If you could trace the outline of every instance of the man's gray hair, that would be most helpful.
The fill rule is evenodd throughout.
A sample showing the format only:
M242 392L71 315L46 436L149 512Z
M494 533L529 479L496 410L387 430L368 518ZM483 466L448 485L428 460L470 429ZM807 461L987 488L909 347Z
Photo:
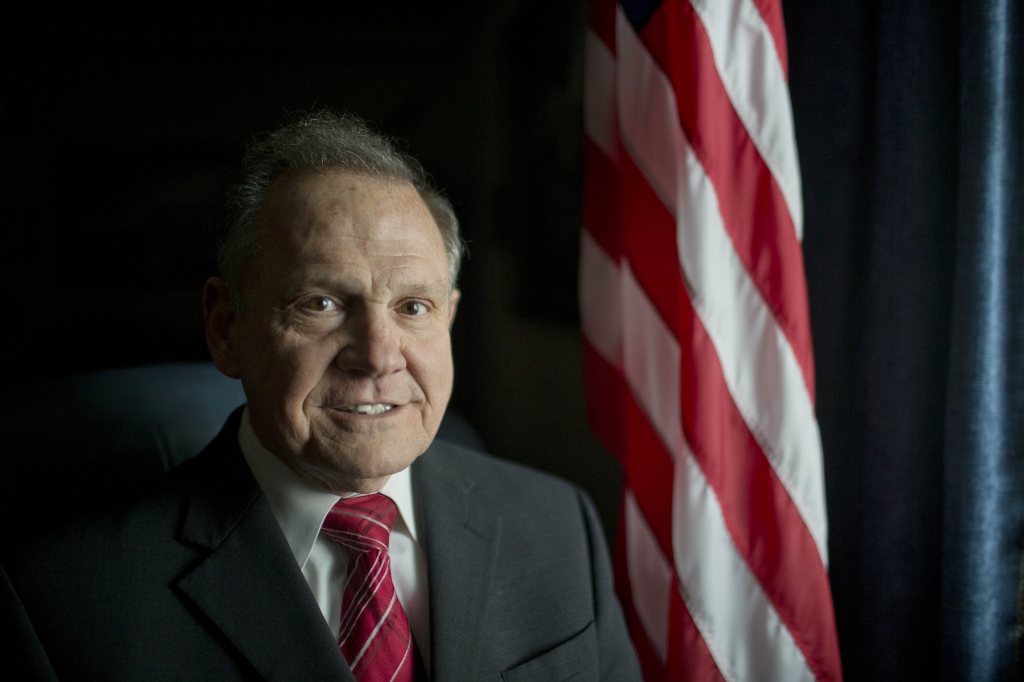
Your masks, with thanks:
M236 307L242 308L241 290L246 268L261 247L258 223L262 206L272 183L285 172L295 169L307 168L319 172L334 168L382 179L406 181L413 185L428 208L443 238L449 272L449 286L455 288L464 249L457 218L448 199L433 187L419 162L399 150L392 139L373 131L355 115L321 111L306 115L256 140L248 149L242 161L241 177L228 191L223 240L218 250L218 268L221 277L233 291Z

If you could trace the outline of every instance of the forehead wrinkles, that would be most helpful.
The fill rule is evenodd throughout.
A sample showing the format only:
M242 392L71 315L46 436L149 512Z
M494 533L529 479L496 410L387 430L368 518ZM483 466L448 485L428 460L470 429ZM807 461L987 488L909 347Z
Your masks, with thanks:
M409 240L362 240L349 238L342 240L325 240L322 249L311 243L304 247L291 276L301 281L319 282L328 285L338 285L355 293L356 290L382 295L406 290L447 291L447 269L438 255Z
M361 289L406 285L446 287L448 274L447 259L441 234L429 211L416 190L409 183L374 179L337 172L289 178L291 187L281 187L268 214L277 238L279 267L293 270L291 277L303 277L301 270L310 267L318 278L328 276L362 283Z
M338 262L348 260L375 260L392 262L396 264L421 259L432 261L442 249L441 244L436 244L424 234L420 235L401 225L392 231L382 225L380 229L353 230L339 229L338 225L320 221L297 234L294 230L288 237L296 252L311 262Z
M413 186L405 181L381 179L330 171L298 183L293 194L300 213L310 227L335 229L354 236L387 240L409 238L409 228L417 229L429 241L435 231L439 240L441 235L428 209Z

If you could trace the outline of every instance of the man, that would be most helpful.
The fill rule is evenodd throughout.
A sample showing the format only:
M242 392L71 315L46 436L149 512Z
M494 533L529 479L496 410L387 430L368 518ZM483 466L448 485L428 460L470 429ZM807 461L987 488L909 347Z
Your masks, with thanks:
M70 679L593 680L640 679L612 586L600 525L587 497L567 483L433 439L449 399L453 375L449 336L460 294L455 287L461 249L457 222L448 202L428 185L419 166L353 118L319 113L292 123L251 147L244 162L244 178L231 191L227 235L220 254L221 277L208 280L204 293L208 345L216 365L224 374L241 379L248 401L202 453L130 503L72 525L30 546L6 566L11 581L0 580L11 632L4 645L36 666L38 676Z

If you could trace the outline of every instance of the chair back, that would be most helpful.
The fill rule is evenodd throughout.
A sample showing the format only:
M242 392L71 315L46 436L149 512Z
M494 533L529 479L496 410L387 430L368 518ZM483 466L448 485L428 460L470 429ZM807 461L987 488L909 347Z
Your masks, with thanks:
M45 529L127 495L174 466L197 454L215 436L230 413L246 401L240 382L221 375L210 362L166 364L106 370L48 381L6 398L0 424L0 552L11 549Z

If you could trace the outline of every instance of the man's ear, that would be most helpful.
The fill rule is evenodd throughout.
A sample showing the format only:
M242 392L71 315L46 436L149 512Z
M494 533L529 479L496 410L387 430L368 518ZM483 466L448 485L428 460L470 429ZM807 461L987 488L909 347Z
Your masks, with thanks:
M203 295L206 341L214 363L218 370L230 378L239 379L240 375L236 345L237 327L238 321L227 284L217 277L211 277L205 283Z
M458 303L461 297L461 293L459 289L453 289L450 294L448 320L448 325L450 330L454 321Z

